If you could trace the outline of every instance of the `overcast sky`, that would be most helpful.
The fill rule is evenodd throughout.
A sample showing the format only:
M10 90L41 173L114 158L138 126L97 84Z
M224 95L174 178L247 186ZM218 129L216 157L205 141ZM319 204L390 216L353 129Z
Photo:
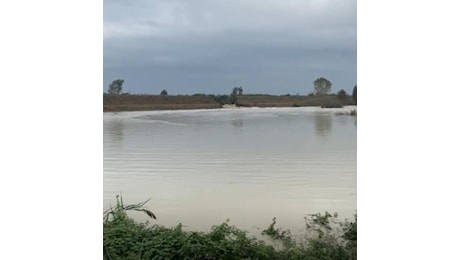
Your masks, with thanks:
M125 80L123 92L159 94L163 88L171 94L192 94L196 93L229 94L233 87L243 87L244 93L291 94L307 94L313 90L313 81L319 77L324 77L332 81L332 93L344 88L350 94L357 80L357 43L356 0L130 0L104 0L104 92L113 80L120 78Z

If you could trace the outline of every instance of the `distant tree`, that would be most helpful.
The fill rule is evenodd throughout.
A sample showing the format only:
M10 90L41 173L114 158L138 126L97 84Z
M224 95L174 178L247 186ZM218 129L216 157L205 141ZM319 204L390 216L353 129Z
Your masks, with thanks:
M168 92L164 89L163 89L160 94L162 96L167 96L168 94Z
M229 100L230 104L235 104L236 102L236 98L237 100L236 96L238 95L239 88L235 87L234 87L231 94L230 93Z
M232 94L236 96L238 93L238 88L236 87L234 87L232 91Z
M353 100L355 103L356 105L357 103L357 85L355 85L355 87L353 89L352 96Z
M124 82L124 80L120 79L116 79L118 80L114 80L109 86L108 93L111 94L115 94L119 95L120 94L122 90L122 86Z
M317 95L325 95L329 93L331 89L332 83L328 80L326 78L320 77L313 82L315 91Z
M337 92L337 97L341 100L345 99L348 95L345 90L342 89Z
M242 95L243 93L243 88L240 86L241 87L237 88L237 95Z

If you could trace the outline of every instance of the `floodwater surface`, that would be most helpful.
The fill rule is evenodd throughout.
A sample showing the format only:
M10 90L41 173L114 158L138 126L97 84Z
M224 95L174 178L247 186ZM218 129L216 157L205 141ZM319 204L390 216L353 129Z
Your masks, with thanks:
M104 209L116 203L115 196L121 193L125 204L136 203L152 199L145 205L159 217L154 223L170 226L182 223L185 227L193 230L208 231L211 226L221 223L229 219L230 223L252 232L258 232L257 228L267 228L273 217L277 217L277 226L291 229L294 233L304 228L304 215L327 211L339 213L342 218L352 218L356 210L356 153L356 117L345 115L336 115L336 111L351 110L350 106L343 109L308 108L255 108L104 113ZM139 214L133 214L137 220L144 222L147 218Z

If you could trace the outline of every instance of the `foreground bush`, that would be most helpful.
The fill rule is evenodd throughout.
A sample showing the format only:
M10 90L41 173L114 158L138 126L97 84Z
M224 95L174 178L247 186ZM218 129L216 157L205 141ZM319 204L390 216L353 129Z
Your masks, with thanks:
M104 235L103 247L104 251L104 259L114 260L119 259L290 259L341 260L356 259L356 222L350 223L331 222L332 216L326 212L324 216L316 214L306 220L307 232L304 241L297 242L293 240L289 230L275 229L276 219L261 233L275 241L282 242L282 247L278 250L260 240L248 236L248 232L229 225L228 222L215 226L207 233L202 232L184 231L181 224L171 228L155 225L150 227L146 224L137 223L126 214L126 210L136 210L144 212L154 219L156 218L154 214L143 207L145 203L125 206L117 196L117 206L105 212L103 229ZM338 223L343 233L334 232L332 225Z

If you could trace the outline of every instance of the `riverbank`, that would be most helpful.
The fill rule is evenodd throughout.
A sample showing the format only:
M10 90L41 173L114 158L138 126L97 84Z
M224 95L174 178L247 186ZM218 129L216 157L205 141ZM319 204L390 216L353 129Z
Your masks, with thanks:
M103 99L103 112L135 111L170 110L197 109L214 109L223 108L231 106L240 107L301 107L312 106L339 107L353 104L351 97L347 97L341 100L335 95L317 96L292 96L286 95L282 96L262 95L240 95L236 97L236 102L232 105L222 102L221 96L207 95L202 94L189 96L187 95L167 96L155 95L133 95L129 94L115 95L104 94Z
M222 108L222 105L217 102L210 96L170 96L148 95L110 95L104 94L103 99L103 112L110 112L133 111L167 110L196 109L209 109Z
M250 236L247 231L240 229L235 226L230 225L228 221L214 227L208 232L185 231L180 223L173 227L168 227L137 223L127 215L127 211L140 211L145 213L151 220L155 221L157 217L155 213L144 207L146 202L124 206L122 199L117 196L117 202L116 206L105 211L103 229L103 251L104 259L313 259L336 260L357 260L357 217L353 221L337 222L337 216L328 213L308 215L305 218L305 236L300 242L293 239L289 230L282 230L276 227L276 218L260 233L267 239L259 240Z
M246 107L301 107L314 106L335 107L335 108L354 104L351 97L347 97L341 100L335 95L313 96L288 96L286 95L282 96L260 95L242 95L237 97L237 106Z

